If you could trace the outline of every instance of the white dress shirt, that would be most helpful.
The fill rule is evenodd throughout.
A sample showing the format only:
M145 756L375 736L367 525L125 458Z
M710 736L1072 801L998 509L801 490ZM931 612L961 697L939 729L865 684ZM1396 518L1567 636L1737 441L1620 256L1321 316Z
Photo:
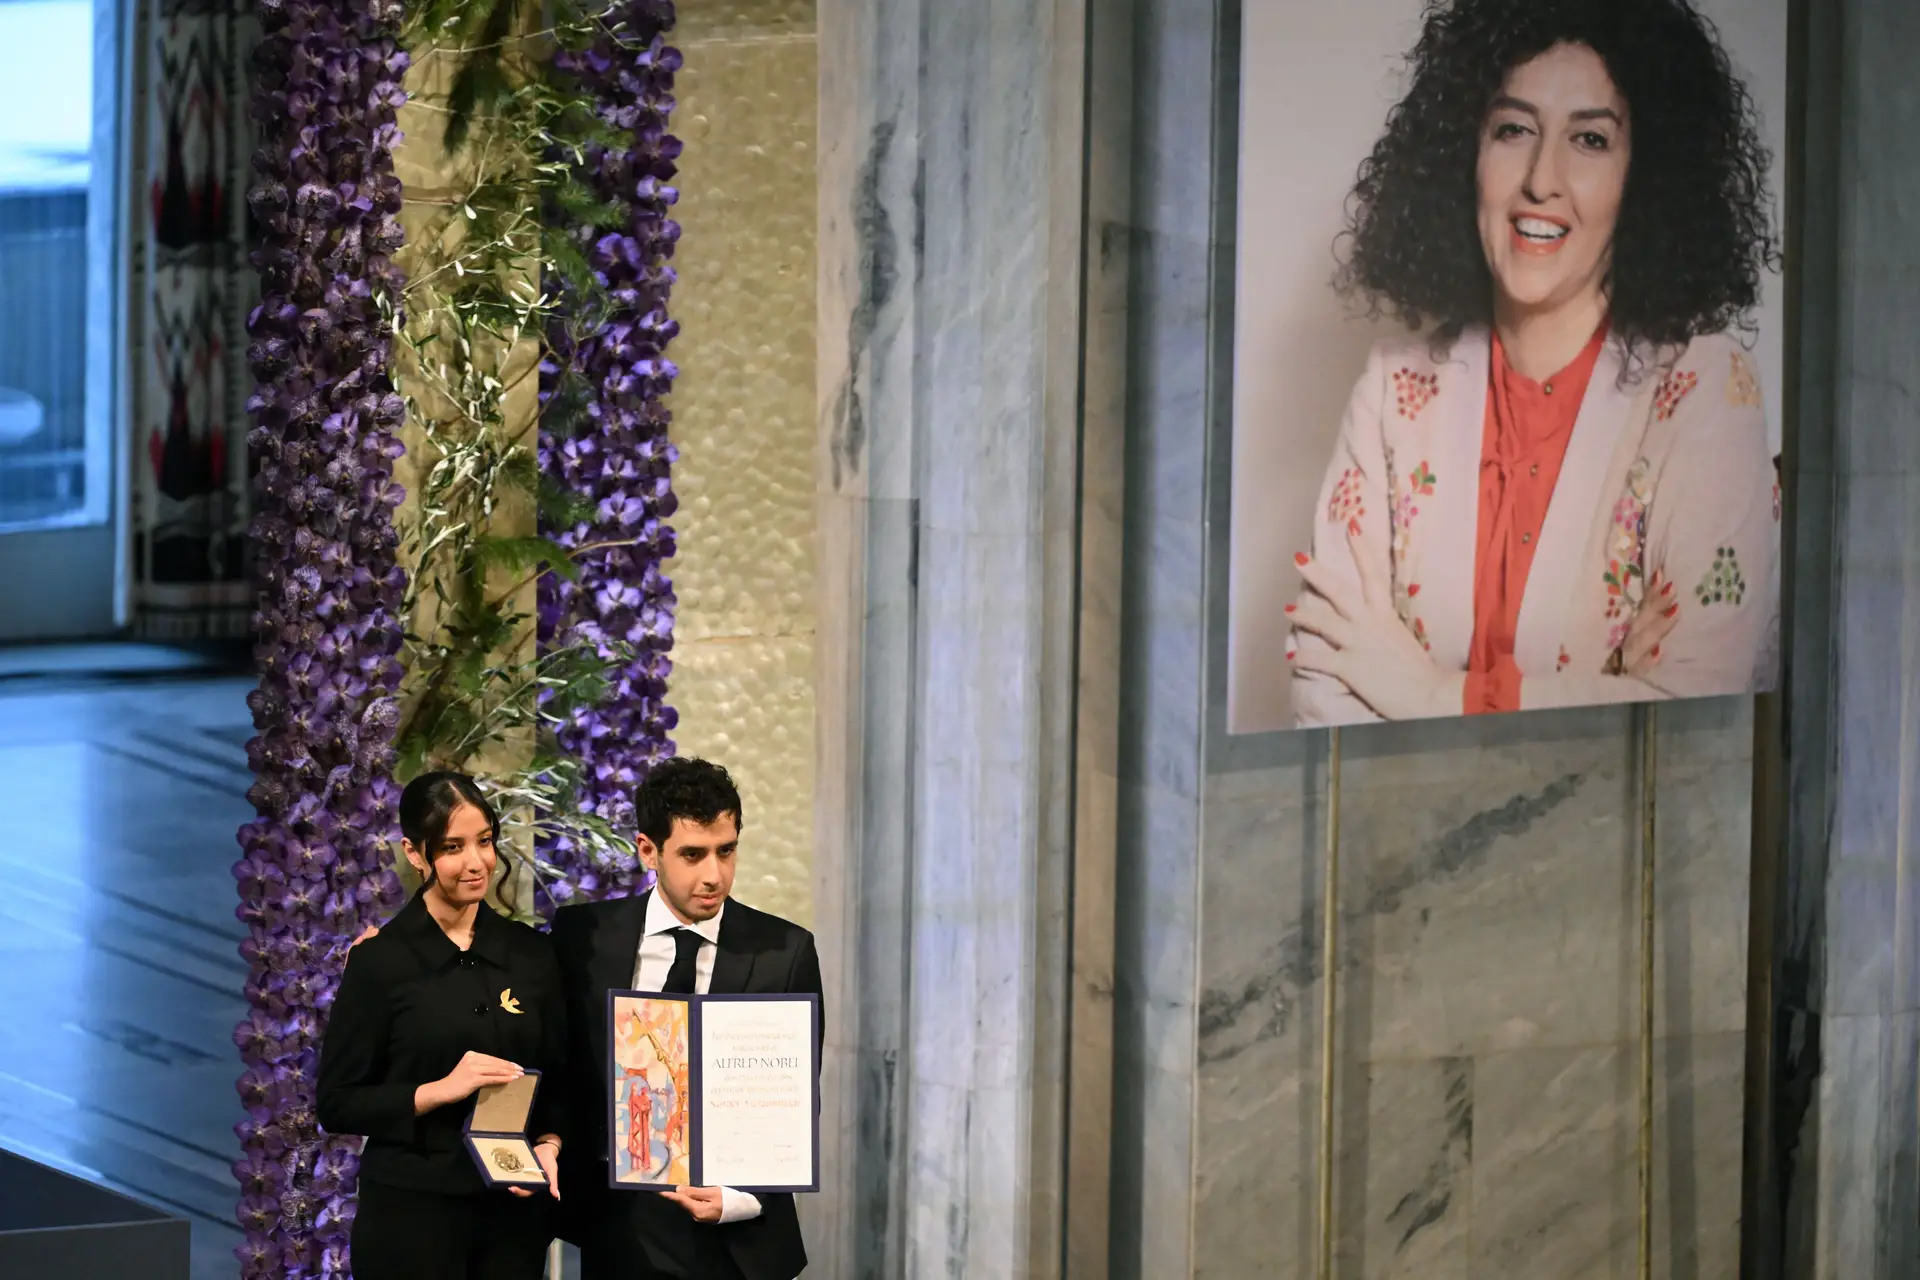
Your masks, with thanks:
M642 939L638 950L633 980L633 990L658 993L664 985L676 957L677 947L674 933L687 928L702 938L703 944L696 956L694 994L709 994L717 951L717 945L725 902L712 918L694 925L682 925L657 889L648 896ZM722 1224L749 1220L759 1216L763 1209L756 1197L749 1193L721 1187Z

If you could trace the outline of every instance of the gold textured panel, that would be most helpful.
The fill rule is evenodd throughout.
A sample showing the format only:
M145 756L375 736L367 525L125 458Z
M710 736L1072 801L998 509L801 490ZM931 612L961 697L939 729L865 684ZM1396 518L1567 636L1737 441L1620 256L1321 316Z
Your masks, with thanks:
M814 700L813 637L809 634L676 645L671 699L682 717L675 735L681 754L706 756L726 764L741 788L745 822L734 893L744 902L808 926L813 919L812 850Z
M677 634L682 639L811 631L813 619L815 58L811 39L690 45L678 89L676 128L686 139L678 214L684 228L675 260L681 275L672 306L684 329L673 350L682 372L672 400L681 459L676 475L682 550L671 571L682 606Z
M678 554L667 566L680 601L670 699L681 715L675 737L683 754L710 755L736 772L749 813L738 888L743 901L805 923L812 919L813 648L815 621L815 274L817 69L811 0L723 0L684 8L676 42L685 55L673 128L685 141L677 216L684 228L674 262L680 274L671 309L684 327L671 352L682 370L670 402L681 459L676 469Z
M671 42L683 49L696 42L758 36L813 35L816 29L816 0L696 0L677 5L677 24Z
M439 265L465 240L468 224L456 211L477 178L479 160L473 147L451 154L445 146L448 96L463 56L437 48L415 49L405 80L409 98L396 117L403 136L394 153L394 170L404 189L400 217L407 241L395 260L410 277ZM417 410L439 423L454 419L459 411L423 380L411 347L395 343L395 378L411 402L401 437L408 451L395 465L395 476L408 495L395 516L403 531L418 528L423 483L435 460ZM539 359L539 343L525 336L511 348L475 343L473 360L491 369L508 388L501 405L503 437L524 437L536 427L538 380L524 376ZM483 778L524 768L535 748L532 729L517 729L466 754L444 759L429 755L427 767L454 767ZM504 593L505 608L524 619L494 658L522 662L532 654L537 589L516 569L502 565L488 577L488 590ZM501 844L519 857L513 878L497 887L495 901L512 909L531 905L532 814L521 809L502 813ZM486 522L488 532L516 537L536 532L537 514L531 496L502 485ZM442 626L435 592L421 590L418 605L406 622L413 633L432 636ZM407 672L400 691L402 726L414 712L428 672L416 666ZM437 327L424 297L417 293L407 296L407 321L416 339ZM398 560L417 587L430 568L448 569L444 556L423 569L414 546L403 540ZM401 859L402 881L410 891L418 882Z

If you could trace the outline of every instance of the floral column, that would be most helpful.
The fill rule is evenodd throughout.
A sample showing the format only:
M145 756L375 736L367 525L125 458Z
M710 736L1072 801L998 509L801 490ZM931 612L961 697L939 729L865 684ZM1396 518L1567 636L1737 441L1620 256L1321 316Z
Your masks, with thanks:
M576 584L549 573L539 583L539 637L542 643L589 641L613 664L603 698L570 714L558 729L559 745L585 765L578 804L625 832L633 831L632 791L652 765L672 755L675 713L666 703L675 598L661 563L673 554L671 466L677 454L667 435L671 416L663 402L678 371L664 352L679 328L665 310L675 274L669 263L680 228L668 215L679 194L670 184L682 144L667 131L678 52L663 43L675 15L667 0L628 0L609 6L607 31L587 49L564 52L556 61L562 74L575 74L594 95L598 117L617 132L625 147L592 146L585 155L590 186L620 216L612 225L578 227L574 233L593 270L596 298L575 298L576 310L550 334L551 357L543 367L541 469L589 513L568 527L542 531L576 552L582 575ZM564 877L549 889L543 915L557 901L617 896L642 886L645 874L632 856L592 855L560 836L541 851Z
M237 1251L245 1278L345 1275L359 1142L319 1133L314 1094L320 1035L352 932L397 907L400 887L388 864L399 794L390 777L399 677L397 607L403 585L392 514L402 495L391 479L404 407L390 380L390 349L401 280L390 259L400 243L400 186L390 162L407 58L394 39L402 8L391 0L259 0L264 36L256 55L254 111L262 134L251 201L265 233L257 256L263 298L249 318L253 426L256 660L262 683L248 699L259 734L248 746L257 818L238 832L245 857L236 865L251 1011L234 1033L243 1057L239 1220L247 1236Z

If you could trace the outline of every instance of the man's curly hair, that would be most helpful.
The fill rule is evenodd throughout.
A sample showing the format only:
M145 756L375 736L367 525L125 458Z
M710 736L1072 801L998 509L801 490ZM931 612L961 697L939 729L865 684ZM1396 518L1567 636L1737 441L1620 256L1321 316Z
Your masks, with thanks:
M711 826L723 816L733 816L738 831L745 828L742 799L728 770L716 763L693 757L671 757L655 765L636 792L634 801L637 830L661 850L665 849L676 818L702 826Z
M1366 299L1371 315L1392 314L1417 331L1430 325L1437 345L1446 346L1469 324L1491 324L1495 291L1476 225L1476 169L1486 113L1510 71L1561 43L1587 45L1603 60L1628 109L1632 155L1614 240L1608 285L1611 329L1633 346L1683 344L1698 335L1733 330L1751 333L1763 274L1780 263L1767 180L1770 157L1759 136L1754 105L1709 23L1685 0L1428 0L1421 37L1409 56L1411 87L1387 117L1385 131L1361 166L1350 196L1336 287L1344 296Z

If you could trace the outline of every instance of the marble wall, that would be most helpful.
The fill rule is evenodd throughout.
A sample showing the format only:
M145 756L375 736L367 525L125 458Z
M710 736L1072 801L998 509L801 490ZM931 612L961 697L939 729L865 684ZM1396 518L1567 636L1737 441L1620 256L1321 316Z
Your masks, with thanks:
M1121 67L1091 74L1125 75L1133 85L1130 212L1089 228L1090 242L1126 244L1130 260L1121 759L1115 963L1113 1161L1107 1264L1114 1276L1312 1276L1318 1231L1322 876L1328 787L1325 734L1230 737L1223 732L1230 342L1238 5L1207 0L1139 0L1096 8L1096 51L1101 18L1132 26ZM1336 1069L1335 1275L1595 1279L1633 1273L1637 1255L1639 755L1636 712L1618 708L1350 731L1344 737ZM1736 1276L1738 1268L1753 724L1750 699L1660 708L1654 1274L1699 1279Z
M1651 1274L1674 1280L1888 1280L1920 1274L1920 953L1906 813L1920 689L1909 673L1920 607L1912 397L1919 270L1909 226L1920 174L1920 12L1895 0L1794 3L1789 384L1788 680L1784 695L1348 730L1341 744L1342 867L1335 901L1322 898L1330 785L1327 735L1224 733L1234 163L1241 0L1086 0L1086 6L823 0L821 17L820 610L816 887L829 986L828 1185L809 1217L818 1270L845 1276L1307 1277L1316 1261L1324 914L1341 921L1335 1037L1334 1276L1603 1280L1636 1273L1638 1241L1641 800L1657 797Z
M678 553L668 565L679 600L671 700L681 717L675 738L681 752L718 758L736 773L748 817L736 891L744 901L802 923L812 923L815 587L814 423L817 61L814 0L726 0L682 5L674 40L686 59L676 82L674 128L685 144L676 214L682 225L673 313L683 326L672 353L682 372L673 396Z
M813 1271L840 1278L1045 1276L1058 1273L1065 1073L1075 584L1084 12L1073 0L822 0L818 490L821 538L816 884L828 1017L824 1086L825 1188L807 1208Z
M1097 100L1129 104L1119 120L1095 119L1093 159L1126 170L1112 197L1092 206L1091 256L1118 307L1119 349L1088 353L1088 385L1113 388L1089 404L1121 418L1124 453L1117 693L1119 714L1112 962L1113 1043L1109 1197L1105 1256L1075 1254L1072 1273L1130 1278L1190 1275L1196 1254L1193 1182L1199 1158L1197 1094L1201 813L1206 656L1206 480L1211 248L1207 196L1214 159L1211 122L1216 30L1210 5L1133 0L1095 8L1093 45L1103 60L1089 69ZM1076 1189L1091 1171L1076 1167Z
M1751 1272L1757 1279L1892 1280L1920 1274L1920 887L1911 817L1920 749L1920 521L1920 404L1920 253L1911 231L1920 196L1920 93L1911 70L1920 53L1920 10L1901 0L1844 0L1798 7L1796 36L1802 51L1800 177L1790 210L1800 294L1794 433L1788 454L1789 550L1786 699L1762 739L1768 804L1762 805L1765 909L1754 918L1764 932L1756 1014L1756 1114L1749 1174Z
M1338 1276L1609 1277L1633 1273L1637 1251L1639 808L1633 712L1613 710L1348 732L1343 740L1336 1164ZM1321 891L1328 775L1322 740L1211 751L1204 785L1194 1274L1298 1277L1312 1274L1318 1146ZM1660 709L1655 1162L1655 1275L1700 1277L1737 1275L1744 1037L1751 713L1741 701L1676 704Z

